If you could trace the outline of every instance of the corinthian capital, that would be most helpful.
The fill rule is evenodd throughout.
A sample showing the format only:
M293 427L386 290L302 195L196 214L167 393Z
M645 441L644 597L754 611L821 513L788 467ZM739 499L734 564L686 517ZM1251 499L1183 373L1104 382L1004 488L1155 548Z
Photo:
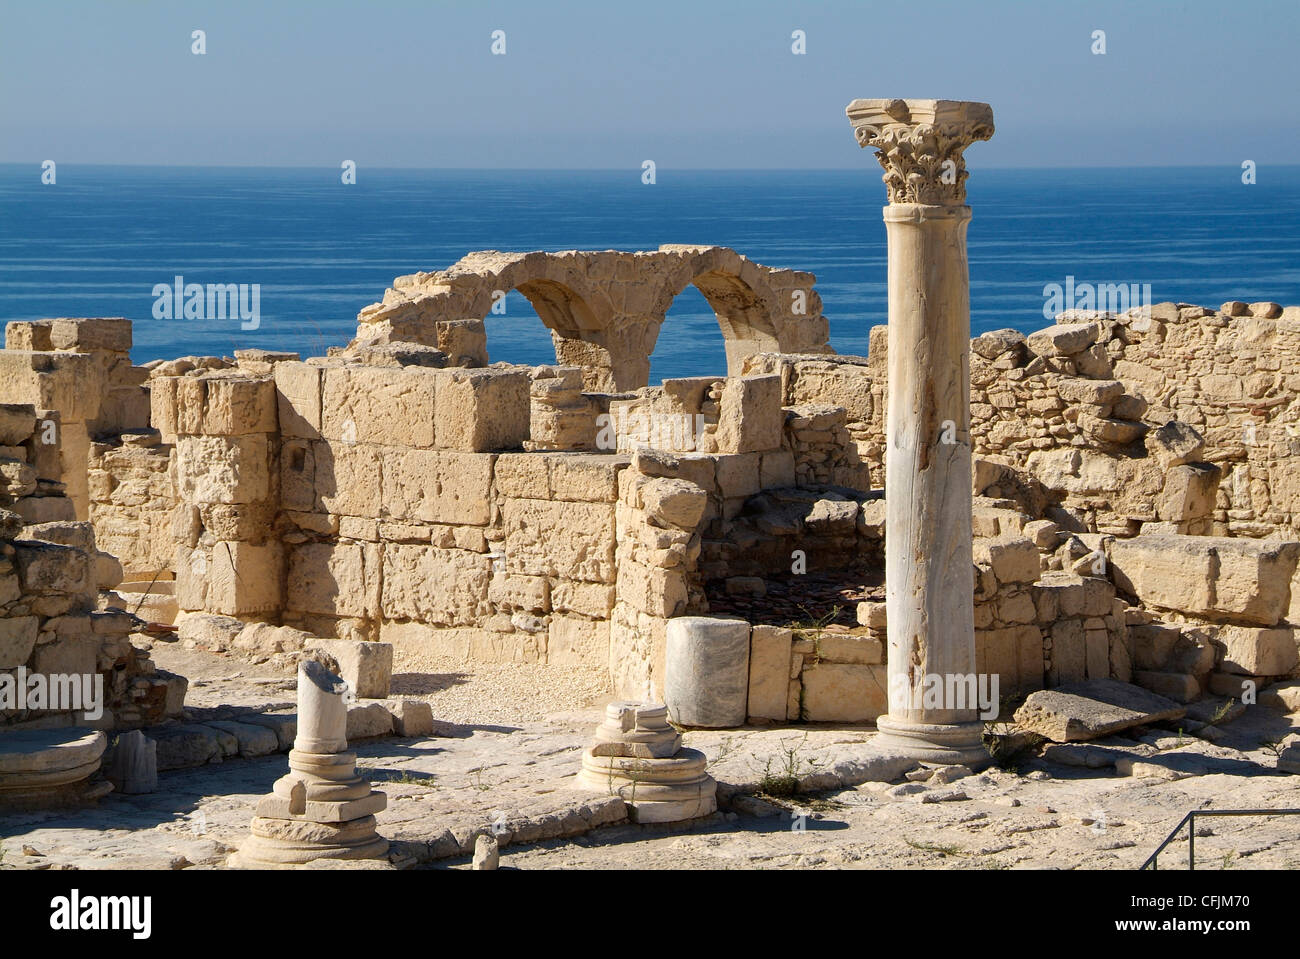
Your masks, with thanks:
M886 185L890 202L938 205L964 205L966 172L963 150L975 141L990 139L994 131L992 109L988 104L967 101L882 99L856 99L845 109L861 147L875 147L877 158L885 172L882 178Z

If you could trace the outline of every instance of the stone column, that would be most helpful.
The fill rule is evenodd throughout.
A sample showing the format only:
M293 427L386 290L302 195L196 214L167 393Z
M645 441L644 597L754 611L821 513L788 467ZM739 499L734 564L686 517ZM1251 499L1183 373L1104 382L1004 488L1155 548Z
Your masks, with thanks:
M973 597L971 452L969 428L969 290L965 232L971 215L965 201L963 150L973 142L993 136L992 109L984 103L937 100L858 99L846 108L860 146L876 148L890 199L884 210L888 244L888 359L886 458L886 574L890 708L878 721L879 743L928 762L978 764L986 760L976 697Z

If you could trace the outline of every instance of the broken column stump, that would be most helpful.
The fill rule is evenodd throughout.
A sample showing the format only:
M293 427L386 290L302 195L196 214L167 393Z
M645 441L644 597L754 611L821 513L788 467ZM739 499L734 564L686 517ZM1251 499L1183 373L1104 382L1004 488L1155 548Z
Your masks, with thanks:
M582 769L577 778L578 784L591 790L622 797L627 806L630 820L639 823L673 822L703 817L716 811L716 781L706 773L706 757L701 751L681 746L681 734L668 722L666 705L653 703L616 702L606 706L606 719L597 727L593 743L583 754Z
M272 794L258 801L249 837L238 854L238 865L249 867L279 867L303 864L320 859L376 859L386 855L389 843L376 833L375 814L386 807L386 794L376 791L356 773L356 754L347 750L345 683L319 663L308 659L300 665L298 676L298 728L293 750L289 754L290 772L274 784Z

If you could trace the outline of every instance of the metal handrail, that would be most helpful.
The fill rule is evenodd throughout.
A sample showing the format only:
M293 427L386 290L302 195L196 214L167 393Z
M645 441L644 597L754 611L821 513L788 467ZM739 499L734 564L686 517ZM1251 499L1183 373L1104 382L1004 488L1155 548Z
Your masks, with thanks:
M1251 816L1300 815L1300 809L1230 809L1216 810L1191 810L1171 832L1140 868L1139 872L1147 869L1158 870L1157 857L1177 836L1184 824L1188 825L1188 867L1190 871L1195 869L1194 857L1195 821L1196 816L1208 817L1221 816Z

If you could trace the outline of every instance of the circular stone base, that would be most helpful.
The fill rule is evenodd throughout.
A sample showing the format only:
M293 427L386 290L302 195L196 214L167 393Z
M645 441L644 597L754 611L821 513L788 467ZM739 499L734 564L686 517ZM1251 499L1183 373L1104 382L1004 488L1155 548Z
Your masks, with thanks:
M23 809L72 805L97 799L112 788L102 783L93 786L86 781L99 771L108 740L104 732L83 727L59 727L50 729L30 729L0 734L0 808Z
M872 741L875 745L927 763L968 766L973 769L981 769L990 762L989 754L983 744L983 724L979 721L955 724L933 724L906 722L883 715L877 719L878 736Z
M706 816L716 811L716 782L705 770L707 759L701 751L683 747L674 757L664 759L598 756L589 749L584 752L582 768L576 783L586 788L609 795L617 795L625 801L632 821L640 823L676 822Z
M318 859L377 859L387 855L389 842L375 833L376 820L372 815L345 823L327 824L254 817L250 837L239 850L237 863L244 868L269 868L302 865Z

